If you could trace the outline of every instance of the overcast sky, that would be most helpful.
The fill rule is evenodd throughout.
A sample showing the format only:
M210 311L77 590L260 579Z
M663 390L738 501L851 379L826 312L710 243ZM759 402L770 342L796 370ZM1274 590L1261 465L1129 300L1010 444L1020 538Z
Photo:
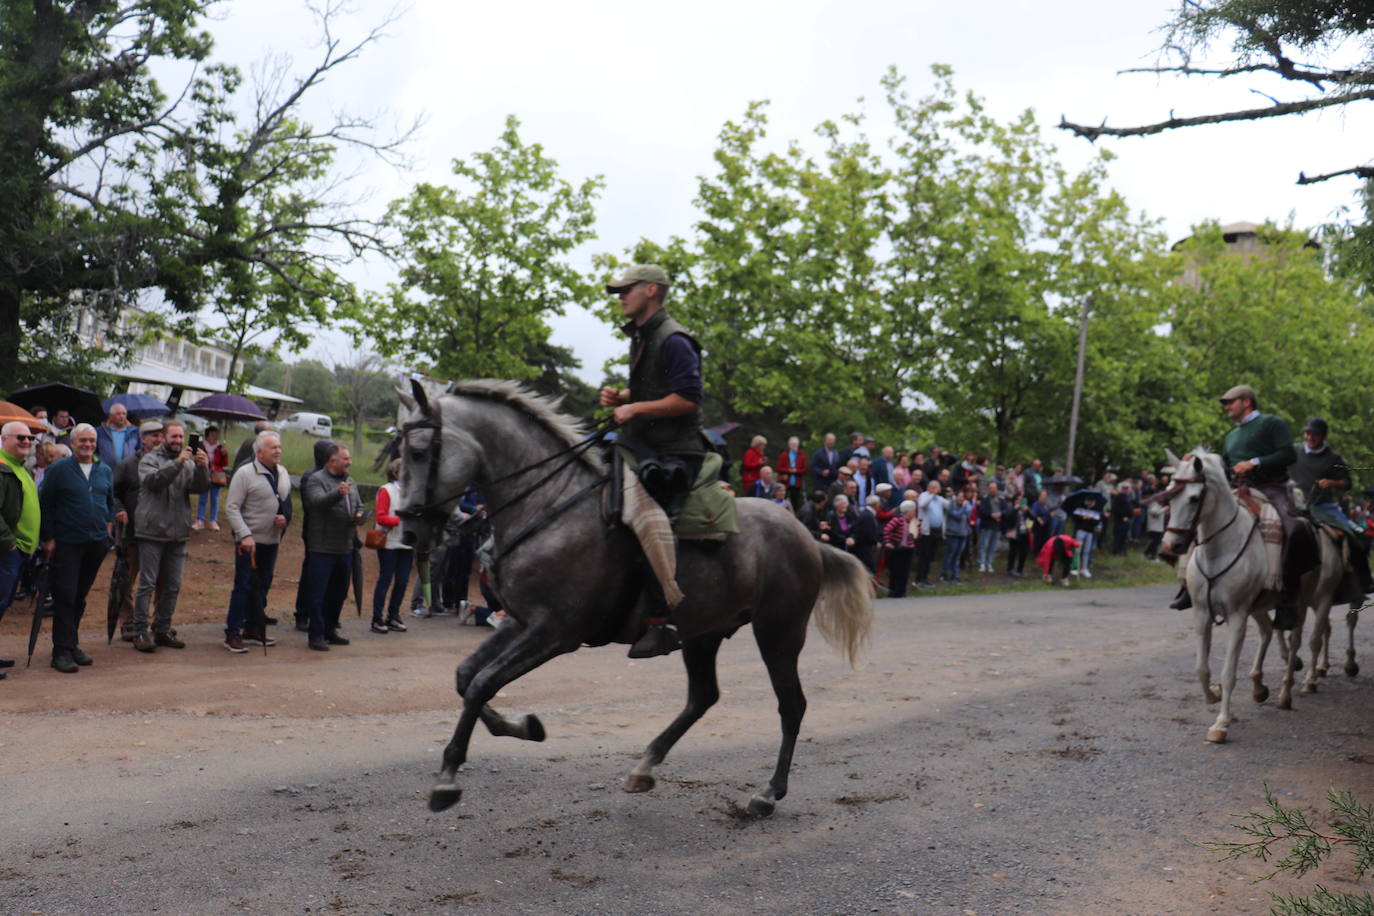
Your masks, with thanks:
M542 143L570 181L603 174L607 186L598 206L598 240L583 250L582 269L596 251L622 252L637 239L690 233L697 176L710 172L720 125L739 116L751 100L770 100L771 140L809 139L816 123L857 109L861 96L874 116L882 114L880 77L891 64L907 75L912 96L925 95L933 62L952 65L959 90L979 93L999 119L1032 107L1069 168L1080 167L1093 152L1089 144L1053 127L1063 114L1076 121L1123 124L1268 104L1254 89L1297 97L1279 82L1182 80L1115 72L1152 63L1163 37L1156 31L1177 6L1172 0L1123 3L993 0L977 3L704 0L691 5L637 2L464 2L416 0L361 60L334 74L314 97L307 115L320 122L330 107L376 113L397 124L423 115L428 121L408 150L415 167L402 173L378 162L355 181L377 211L418 181L445 182L451 160L494 145L508 113L521 118L523 140ZM1138 210L1162 219L1172 241L1204 219L1321 223L1350 203L1355 181L1344 179L1298 188L1297 174L1333 171L1366 162L1374 119L1362 108L1259 123L1200 127L1142 139L1111 141L1110 183ZM303 67L316 57L318 34L304 6L280 0L229 0L213 25L219 58L245 66L269 53L287 54ZM553 321L555 343L571 347L583 362L583 377L596 382L604 360L623 351L618 335L578 308ZM391 3L356 0L344 30L350 35L385 18ZM348 346L339 335L326 335L309 355L346 359ZM382 264L355 273L362 284L379 289L391 275ZM885 120L876 116L867 125L876 141Z

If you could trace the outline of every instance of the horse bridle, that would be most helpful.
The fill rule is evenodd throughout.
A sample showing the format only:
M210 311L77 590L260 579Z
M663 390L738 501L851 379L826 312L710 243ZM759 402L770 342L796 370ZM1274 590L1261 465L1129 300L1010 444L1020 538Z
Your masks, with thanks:
M431 407L419 418L403 424L398 430L394 442L401 443L412 430L434 429L426 475L425 502L419 507L402 509L396 514L402 518L425 520L437 526L447 523L451 510L444 509L461 496L438 500L432 495L437 491L443 433L440 413L437 407ZM523 475L563 456L568 456L566 460L543 477L497 507L486 510L485 518L490 520L520 502L582 457L584 453L601 441L602 435L619 425L612 415L597 423L585 439L516 470L486 482L487 487ZM502 556L507 555L536 530L609 481L609 477L603 476L554 507L546 514L536 519L504 545L501 551ZM463 522L465 526L478 524L479 518L475 516Z
M1160 495L1161 501L1168 502L1189 484L1196 483L1203 488L1192 523L1188 528L1166 527L1166 533L1185 534L1190 541L1196 534L1207 495L1207 481L1205 477L1174 478L1169 489ZM1202 554L1197 554L1194 560L1199 574L1203 576L1207 590L1205 605L1210 611L1211 607L1211 593L1214 583L1233 568L1244 553L1244 549L1259 527L1259 518L1257 514L1244 543L1224 568L1211 574L1202 569L1201 562ZM1200 548L1216 539L1237 520L1240 510L1240 501L1237 499L1234 513L1229 521L1206 539L1198 540L1196 547ZM1214 611L1213 622L1218 622Z

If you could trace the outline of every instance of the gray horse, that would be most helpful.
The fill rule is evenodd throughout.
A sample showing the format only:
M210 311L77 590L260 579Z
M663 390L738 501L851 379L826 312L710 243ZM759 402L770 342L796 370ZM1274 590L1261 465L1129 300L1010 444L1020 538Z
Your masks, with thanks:
M498 593L515 623L501 627L458 666L455 684L464 706L428 804L433 812L448 808L462 797L456 778L478 718L492 734L540 741L546 732L533 714L512 722L488 705L502 687L553 658L586 645L633 642L641 625L638 605L648 574L639 544L627 529L605 524L599 496L607 477L600 455L587 453L588 436L549 402L509 381L466 381L431 402L417 383L403 400L412 413L400 431L403 538L421 552L465 489L474 481L482 487L493 529ZM768 500L745 499L738 506L740 532L724 542L679 544L677 578L687 598L674 611L689 681L686 708L648 746L623 787L631 793L653 789L653 771L680 737L719 699L715 659L721 642L749 622L777 697L783 733L775 771L767 787L750 798L748 810L756 816L770 815L787 790L791 761L806 703L796 668L813 608L820 633L854 663L872 624L872 591L865 568L854 557L817 543L789 512Z

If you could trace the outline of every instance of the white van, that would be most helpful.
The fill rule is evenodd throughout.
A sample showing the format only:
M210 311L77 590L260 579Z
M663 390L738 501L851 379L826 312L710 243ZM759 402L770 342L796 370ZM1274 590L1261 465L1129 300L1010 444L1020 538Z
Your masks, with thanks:
M329 416L316 413L294 413L280 423L280 429L284 431L292 430L302 432L306 434L327 438L332 435L332 421Z

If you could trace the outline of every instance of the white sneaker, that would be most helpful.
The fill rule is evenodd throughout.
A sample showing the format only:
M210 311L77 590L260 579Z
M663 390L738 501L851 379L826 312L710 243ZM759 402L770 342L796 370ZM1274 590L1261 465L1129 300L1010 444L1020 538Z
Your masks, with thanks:
M213 531L220 531L220 527L216 521L211 521L206 524L208 528Z
M1076 577L1080 575L1080 570L1074 569L1069 570L1069 576Z
M195 531L203 530L204 526L204 522L197 520L192 523L191 529Z
M1081 575L1086 578L1091 579L1093 575L1089 569L1081 570Z

